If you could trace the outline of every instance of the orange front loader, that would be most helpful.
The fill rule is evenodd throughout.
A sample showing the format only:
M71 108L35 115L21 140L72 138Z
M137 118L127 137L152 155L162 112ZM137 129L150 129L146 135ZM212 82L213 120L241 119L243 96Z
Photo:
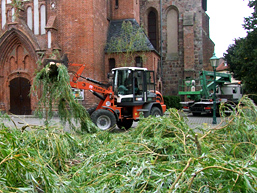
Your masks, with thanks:
M70 84L72 88L88 90L100 99L98 106L90 112L92 121L101 129L104 130L111 128L116 124L121 128L123 127L127 129L131 127L134 121L138 121L141 113L145 117L150 115L155 116L162 116L166 110L166 106L161 93L155 90L155 76L154 71L150 71L145 68L129 67L113 68L111 76L113 81L108 85L81 75L86 66L85 64L69 64L69 66L77 67L79 68L72 78ZM47 58L46 63L52 62L56 63L58 62L67 64L67 60L63 61L58 61Z

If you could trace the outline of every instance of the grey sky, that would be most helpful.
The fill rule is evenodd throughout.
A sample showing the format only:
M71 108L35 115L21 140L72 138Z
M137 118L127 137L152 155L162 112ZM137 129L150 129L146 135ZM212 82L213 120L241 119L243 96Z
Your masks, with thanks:
M244 17L250 16L253 11L248 6L248 0L207 0L207 13L210 18L210 37L215 44L215 52L217 57L223 57L223 54L227 49L229 45L234 43L234 39L241 37L245 37L247 33L242 26L244 22Z

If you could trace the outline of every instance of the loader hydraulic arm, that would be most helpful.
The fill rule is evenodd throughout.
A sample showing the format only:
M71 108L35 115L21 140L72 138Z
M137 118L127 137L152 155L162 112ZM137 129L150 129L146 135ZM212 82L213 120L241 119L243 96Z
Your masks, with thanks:
M86 77L85 77L81 75L86 66L85 64L70 64L70 66L79 66L80 68L74 76L72 80L73 82L77 82L80 77L86 80L91 82L102 86L109 87L109 85L103 83L93 79Z
M103 95L108 95L113 96L113 94L112 87L98 81L94 80L93 79L81 76L82 73L86 66L85 64L70 64L70 66L75 66L80 67L78 71L76 72L74 76L70 82L71 87L74 88L86 90L88 90L93 93L93 94L99 98L104 101L105 99L105 98ZM82 78L90 82L100 85L99 87L95 85L84 81L78 81L79 78ZM109 87L107 89L100 87L101 86Z
M78 71L76 73L72 79L73 82L77 82L77 81L81 76L82 73L86 66L85 64L68 64L71 66L76 66L80 67Z

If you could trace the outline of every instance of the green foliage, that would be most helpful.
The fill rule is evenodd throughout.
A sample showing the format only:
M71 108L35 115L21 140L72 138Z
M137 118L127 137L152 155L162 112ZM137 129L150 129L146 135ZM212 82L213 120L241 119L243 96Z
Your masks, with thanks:
M248 32L248 34L246 38L242 38L235 40L235 44L230 46L227 51L228 52L224 55L225 59L230 66L230 71L233 72L233 77L242 81L244 85L244 89L246 93L257 93L257 84L256 86L257 78L257 68L256 64L257 60L257 46L254 42L256 41L257 35L257 31L251 31L253 32Z
M81 122L82 130L86 132L96 132L97 130L96 126L92 123L90 118L85 108L74 99L72 91L70 84L70 77L67 69L64 65L60 64L55 64L49 63L40 71L36 75L33 82L32 91L34 93L39 97L38 107L35 113L41 117L45 115L46 119L46 124L48 124L48 120L52 118L54 114L54 110L58 109L58 114L63 122L68 122L73 129L77 128L75 123Z
M36 131L22 132L20 130L7 128L2 126L0 133L0 163L1 167L0 174L0 190L4 192L60 192L65 185L65 181L60 181L58 174L66 170L66 161L76 156L76 151L73 151L79 148L79 145L75 139L69 134L57 129L51 130L43 130L39 128Z
M122 62L118 65L125 66L134 66L135 61L134 57L136 56L134 55L137 51L137 56L141 57L144 62L146 59L145 53L149 51L148 44L147 46L146 40L146 36L144 32L143 28L137 25L133 25L132 22L128 21L124 21L122 24L120 32L118 35L112 37L111 39L107 44L107 53L111 54L114 53L124 53L118 55L120 59L119 61Z
M251 16L250 16L246 18L244 18L244 28L247 30L256 30L257 18L257 14L256 10L257 6L257 1L255 0L249 0L249 4L248 5L251 9L252 7L254 11Z
M40 128L22 132L16 129L6 128L3 124L0 133L0 189L4 192L95 192L257 192L257 131L257 107L248 97L244 97L230 117L224 118L224 123L214 128L204 125L193 130L187 125L185 117L175 109L169 109L167 116L159 117L149 117L140 121L137 127L127 132L119 133L113 133L106 131L79 136L74 134L65 133L61 130L52 128L47 130Z
M19 15L21 9L22 10L24 8L23 1L19 0L12 0L11 6L12 5L14 7L14 11L15 11L13 16L15 20Z
M164 100L165 105L166 103L167 109L172 108L181 109L181 103L180 105L181 100L179 96L163 96Z
M235 39L235 43L229 47L224 55L225 59L230 66L230 70L233 74L236 79L242 80L244 85L244 89L246 93L257 93L257 88L256 84L257 80L257 69L256 65L257 59L257 47L256 43L257 37L256 25L257 21L257 14L256 10L257 0L249 0L249 7L253 8L254 11L250 17L245 18L245 22L244 27L247 31L248 35L244 38Z
M256 105L257 103L257 95L255 94L251 94L247 96L249 96L249 98L253 100Z

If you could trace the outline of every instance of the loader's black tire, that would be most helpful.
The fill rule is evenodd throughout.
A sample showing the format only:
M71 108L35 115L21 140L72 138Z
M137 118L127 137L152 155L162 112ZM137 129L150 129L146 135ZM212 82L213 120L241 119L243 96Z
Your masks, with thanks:
M151 117L152 116L159 117L163 115L162 111L157 107L152 107L151 111L150 112Z
M126 130L130 129L133 123L133 119L126 119L122 121L123 122L119 121L117 123L117 124L120 129L124 128Z
M97 106L97 105L93 107L87 109L88 114L91 116L92 113L96 110Z
M100 129L102 130L106 130L112 127L116 124L117 121L115 115L111 112L107 110L103 109L99 109L99 110L94 111L91 116L91 119L94 124Z

